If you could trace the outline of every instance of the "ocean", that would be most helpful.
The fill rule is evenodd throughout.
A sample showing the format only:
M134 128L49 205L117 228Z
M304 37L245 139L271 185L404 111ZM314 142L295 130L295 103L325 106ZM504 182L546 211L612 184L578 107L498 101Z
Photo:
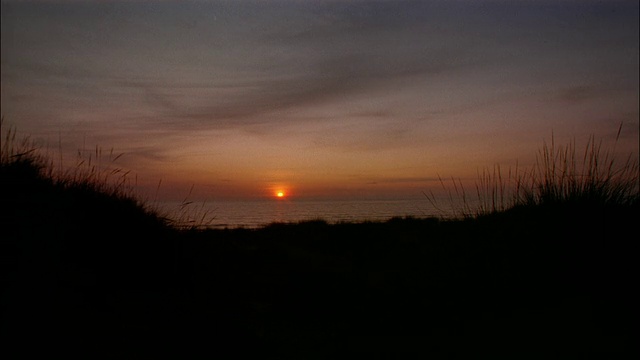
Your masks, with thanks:
M257 228L275 222L282 222L286 223L321 219L331 223L345 222L384 221L394 217L404 217L408 216L421 218L435 216L445 216L442 212L434 208L426 198L415 200L295 200L290 199L280 200L222 201L215 201L200 203L193 203L183 206L177 202L160 204L159 209L170 218L175 219L178 225L200 225L212 228L234 228L238 227Z

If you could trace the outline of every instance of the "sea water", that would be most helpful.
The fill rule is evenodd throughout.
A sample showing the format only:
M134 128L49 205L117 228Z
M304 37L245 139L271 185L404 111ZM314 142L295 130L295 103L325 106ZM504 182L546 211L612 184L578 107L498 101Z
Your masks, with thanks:
M436 209L427 199L407 200L303 200L283 199L281 200L220 201L212 201L200 203L192 203L185 206L179 203L164 203L159 206L162 213L173 219L180 225L195 225L216 228L234 228L238 227L255 228L276 222L285 223L322 219L330 223L346 222L383 221L396 217L416 217L421 218L434 216L439 217L448 215L441 210Z

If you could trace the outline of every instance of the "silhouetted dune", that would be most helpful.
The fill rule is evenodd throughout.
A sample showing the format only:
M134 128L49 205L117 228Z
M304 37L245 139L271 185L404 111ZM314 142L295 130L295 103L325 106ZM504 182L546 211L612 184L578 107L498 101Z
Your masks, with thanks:
M398 357L420 354L440 357L541 358L614 357L637 352L637 296L634 291L638 270L637 220L640 213L637 201L620 205L569 203L529 205L462 220L395 218L385 222L329 224L321 220L296 224L272 224L261 229L179 230L170 227L156 214L144 208L135 198L102 191L89 183L60 183L46 176L38 162L25 156L1 163L3 273L2 326L3 352L13 351L25 356L45 345L49 354L106 355L134 358L161 354L185 357L239 357L252 354L267 358Z

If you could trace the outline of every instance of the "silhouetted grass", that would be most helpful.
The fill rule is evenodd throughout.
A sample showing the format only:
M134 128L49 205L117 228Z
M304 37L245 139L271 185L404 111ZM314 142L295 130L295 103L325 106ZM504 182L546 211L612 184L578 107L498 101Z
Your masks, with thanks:
M640 199L639 169L637 156L630 154L622 163L618 163L614 155L615 149L603 150L601 141L597 143L593 135L587 143L581 155L577 153L575 141L564 146L556 145L553 136L550 144L545 143L536 156L536 163L529 169L509 168L505 175L500 166L496 165L491 169L484 169L479 173L475 186L476 199L471 199L460 180L452 179L449 187L441 177L440 182L449 199L450 211L454 217L474 217L503 212L516 208L560 206L577 207L602 207L637 206ZM424 194L434 207L445 214L434 193Z
M602 142L596 142L595 138L591 137L586 146L582 157L576 154L575 143L571 143L565 146L556 146L552 140L551 145L545 145L538 154L537 161L532 170L517 179L515 206L535 206L572 203L583 205L623 206L636 204L640 198L638 161L631 153L623 164L617 164L612 152L602 150Z
M438 219L396 218L383 222L329 224L321 220L289 224L272 224L260 229L204 230L194 228L178 229L146 208L117 182L113 185L100 166L81 174L53 172L47 167L53 165L27 142L16 143L13 134L11 142L2 142L0 178L3 277L1 337L3 354L24 356L46 347L48 354L141 358L157 356L183 358L203 357L280 359L377 357L386 358L432 357L437 358L621 358L637 353L635 284L638 271L637 220L639 214L633 162L619 169L601 158L599 147L588 148L597 166L586 157L587 173L574 169L570 149L551 146L541 152L539 169L520 176L513 207L501 205L508 189L498 169L479 183L491 196L479 215L447 220Z

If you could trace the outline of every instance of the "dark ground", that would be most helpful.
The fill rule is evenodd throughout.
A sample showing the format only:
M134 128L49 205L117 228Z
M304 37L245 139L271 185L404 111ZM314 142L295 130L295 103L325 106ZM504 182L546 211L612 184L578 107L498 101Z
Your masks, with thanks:
M5 359L22 358L33 352L90 358L102 355L112 357L236 358L240 357L318 359L364 356L368 358L455 358L528 359L628 358L638 354L638 244L637 237L638 206L611 207L577 204L515 209L473 220L395 219L382 223L328 225L320 221L289 225L276 224L257 230L178 231L163 224L162 220L146 212L129 199L111 197L86 189L62 189L26 169L3 166L0 188L2 196L2 279L0 351Z

